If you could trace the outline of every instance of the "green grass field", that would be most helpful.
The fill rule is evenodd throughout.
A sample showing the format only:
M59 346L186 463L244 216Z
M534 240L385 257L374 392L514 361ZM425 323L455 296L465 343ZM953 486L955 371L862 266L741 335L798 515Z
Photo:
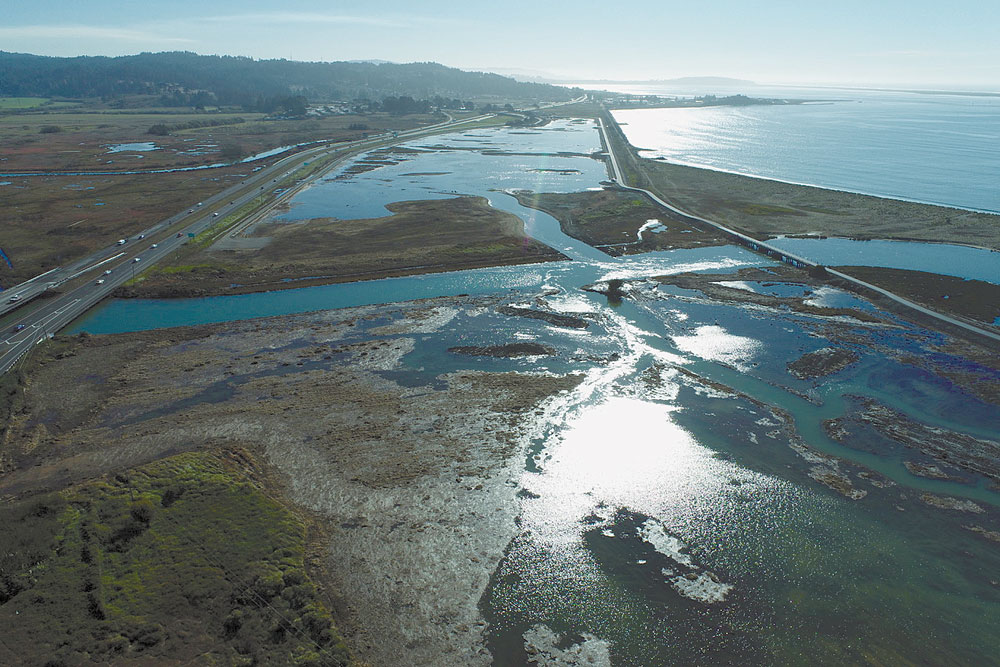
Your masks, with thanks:
M30 97L0 97L0 110L10 110L27 109L39 107L50 101L46 98Z
M147 663L187 661L214 664L345 665L348 661L347 651L305 568L306 526L297 516L263 492L241 469L244 452L183 454L49 495L0 507L0 527L6 544L0 557L0 625L5 629L0 662L11 664L32 656L68 664L136 660Z

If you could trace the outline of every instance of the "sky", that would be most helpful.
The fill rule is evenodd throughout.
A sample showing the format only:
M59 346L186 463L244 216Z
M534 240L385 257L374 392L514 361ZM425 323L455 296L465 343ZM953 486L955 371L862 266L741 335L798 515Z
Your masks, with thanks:
M199 53L315 61L380 59L396 62L432 61L464 69L532 73L567 79L647 80L694 76L725 76L769 83L1000 89L1000 0L653 0L605 2L552 0L472 2L426 0L360 2L285 0L279 3L253 0L172 0L161 2L110 0L5 0L0 22L0 50L56 56L107 55L179 50Z

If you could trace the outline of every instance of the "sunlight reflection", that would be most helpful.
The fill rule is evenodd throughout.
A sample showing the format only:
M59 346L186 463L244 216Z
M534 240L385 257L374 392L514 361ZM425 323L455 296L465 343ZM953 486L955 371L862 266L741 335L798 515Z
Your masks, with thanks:
M671 337L679 349L707 360L722 362L733 366L742 371L750 370L747 362L763 350L761 342L754 339L731 334L720 326L714 325L699 326L692 335L680 336L678 335Z
M526 488L543 496L524 508L534 533L550 544L568 546L578 540L581 519L604 508L628 507L655 516L668 507L690 504L718 494L726 479L720 461L713 458L711 451L697 444L690 434L671 420L672 407L631 398L615 397L599 405L591 407L569 424L560 441L540 464L542 475L528 475L524 481Z

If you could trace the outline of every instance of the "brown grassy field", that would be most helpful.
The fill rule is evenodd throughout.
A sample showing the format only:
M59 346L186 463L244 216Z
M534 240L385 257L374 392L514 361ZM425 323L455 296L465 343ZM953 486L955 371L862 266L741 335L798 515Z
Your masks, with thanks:
M175 255L170 262L153 268L134 286L121 290L123 294L142 296L184 296L257 291L421 273L563 259L561 254L525 235L522 221L514 215L492 208L484 198L460 197L451 199L394 203L389 207L393 214L386 217L348 221L324 218L289 224L268 224L257 227L255 237L268 239L262 247L236 250L198 247L195 243Z
M57 656L66 663L337 665L345 662L338 627L362 664L488 665L479 601L517 529L517 483L523 464L522 444L540 401L575 386L583 376L456 371L419 390L388 379L383 372L405 369L401 358L461 309L495 308L504 298L455 298L112 336L58 338L40 347L18 374L0 377L0 530L5 548L0 556L0 664L38 664ZM377 320L381 325L363 332L364 323ZM272 609L289 622L283 629Z
M364 115L338 115L307 119L267 120L261 113L198 113L173 110L109 111L76 109L71 112L0 113L0 172L67 171L110 171L166 168L212 164L251 155L280 146L318 140L344 141L361 138L365 133L409 129L445 119L431 114L396 116L380 113ZM153 142L158 150L129 150L109 152L111 145ZM166 136L148 134L149 127L158 124L166 125L172 131ZM221 123L215 126L173 130L187 123ZM58 128L57 132L41 132L46 127Z
M0 285L15 284L113 243L115 239L129 236L234 184L250 173L250 167L235 168L155 175L10 178L11 185L0 187L0 246L13 264L13 270L0 262Z
M847 266L837 268L847 274L883 288L934 310L970 319L991 326L1000 315L1000 285L977 280L968 280L956 277L916 271L875 267Z
M409 129L442 119L431 115L392 116L384 114L330 116L303 120L263 120L263 114L217 113L151 109L119 111L104 109L94 103L67 111L44 106L36 110L0 113L0 173L140 170L198 166L228 161L277 147L315 140L352 140L372 132ZM133 234L220 191L251 173L252 168L272 162L267 159L250 164L187 173L134 175L0 177L0 227L0 246L15 266L12 270L0 262L0 285L10 286ZM176 126L191 122L230 122L226 125L176 130L166 137L146 133L154 123ZM111 144L154 142L158 150L108 153ZM60 128L54 132L41 132L46 127Z

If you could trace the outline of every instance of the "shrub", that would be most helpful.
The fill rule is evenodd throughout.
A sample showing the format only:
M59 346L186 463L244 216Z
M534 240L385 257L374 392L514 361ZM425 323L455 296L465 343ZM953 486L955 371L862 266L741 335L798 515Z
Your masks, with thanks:
M223 629L226 638L233 638L239 631L243 624L244 616L243 611L239 609L235 609L227 616L223 623Z
M818 279L825 279L830 277L830 275L823 265L816 265L808 267L808 274L812 277Z
M62 127L55 125L46 125L39 128L39 133L45 134L50 133L58 133L62 131Z
M610 279L608 283L606 294L609 302L609 305L616 306L620 304L624 295L622 288L624 284L624 281L620 279Z
M165 490L161 498L161 505L164 507L168 507L174 503L183 493L183 487L177 487L171 486Z
M134 520L140 523L149 524L152 518L154 510L151 502L146 499L142 499L132 504L131 511L131 515Z
M91 617L98 620L103 620L106 618L104 610L100 602L93 591L88 593L87 598L87 610Z

